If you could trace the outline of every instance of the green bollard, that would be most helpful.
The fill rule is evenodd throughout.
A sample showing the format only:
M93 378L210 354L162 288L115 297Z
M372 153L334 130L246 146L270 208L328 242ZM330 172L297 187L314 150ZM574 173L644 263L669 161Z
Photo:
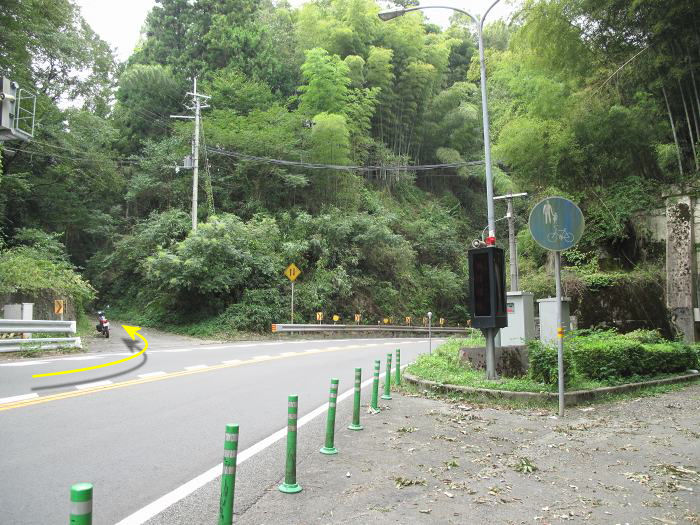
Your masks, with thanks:
M233 517L233 507L235 488L236 467L239 431L239 425L235 424L226 424L224 452L223 467L221 486L220 504L218 525L231 525Z
M375 360L374 365L373 387L371 403L371 407L374 411L378 412L380 410L378 404L379 374L380 372L380 360Z
M93 485L90 483L78 483L71 486L71 492L70 497L71 501L70 520L71 525L92 525L92 501Z
M398 387L401 383L401 379L400 360L400 349L396 348L396 364L395 379L395 383Z
M390 394L391 382L391 370L392 354L388 352L387 357L387 367L385 373L384 393L380 398L386 400L391 400L392 398Z
M279 487L280 491L286 493L299 493L303 488L297 484L296 479L297 431L298 395L288 395L288 421L287 444L286 457L285 480Z
M352 424L348 425L348 429L353 430L361 430L364 428L360 423L360 415L361 393L361 376L362 368L355 368L354 400L353 413L353 419Z
M328 411L325 444L320 450L321 453L328 455L338 454L338 452L334 445L334 433L335 423L336 405L339 380L332 377L329 396L329 407Z

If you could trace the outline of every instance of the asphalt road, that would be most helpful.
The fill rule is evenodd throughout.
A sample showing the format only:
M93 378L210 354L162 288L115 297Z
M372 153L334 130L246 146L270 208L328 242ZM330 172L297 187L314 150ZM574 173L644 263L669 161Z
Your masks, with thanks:
M120 359L140 350L143 344L129 345L130 341L112 338L106 351L64 357L0 362L0 494L1 522L16 525L65 523L69 513L69 486L77 481L91 481L95 487L95 524L116 523L221 462L224 424L237 421L241 427L239 450L244 450L286 426L286 395L296 393L300 398L300 417L326 403L330 377L340 378L340 393L352 388L354 367L363 367L363 380L370 378L374 359L381 359L383 371L387 353L401 347L403 365L428 349L426 339L366 339L218 344L199 344L171 337L160 340L158 335L141 330L150 343L147 353L122 364L80 373L33 379L32 374L81 368ZM266 471L265 453L248 461L247 469Z

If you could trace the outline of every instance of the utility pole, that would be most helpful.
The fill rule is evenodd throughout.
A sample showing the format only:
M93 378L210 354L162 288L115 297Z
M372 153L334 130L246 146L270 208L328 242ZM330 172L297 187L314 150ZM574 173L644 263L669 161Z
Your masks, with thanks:
M510 283L510 291L512 292L519 291L519 276L517 264L517 250L515 232L515 223L513 207L513 198L520 197L524 197L528 195L527 193L522 193L514 194L510 194L494 197L493 200L501 200L505 199L507 202L507 212L509 235Z
M195 112L194 116L189 116L171 115L170 118L191 119L195 120L193 147L193 164L192 162L193 174L192 205L192 230L196 232L197 226L198 192L199 146L199 132L200 126L201 110L210 106L201 103L200 99L209 99L210 97L197 92L197 78L193 78L193 92L188 92L187 95L191 95L193 99L193 106L188 107Z

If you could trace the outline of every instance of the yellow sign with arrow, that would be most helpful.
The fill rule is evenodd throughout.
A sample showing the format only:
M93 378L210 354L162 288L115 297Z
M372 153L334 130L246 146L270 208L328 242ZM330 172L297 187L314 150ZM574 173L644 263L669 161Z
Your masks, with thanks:
M297 278L300 275L301 271L294 263L292 263L285 269L284 274L290 281L294 282Z

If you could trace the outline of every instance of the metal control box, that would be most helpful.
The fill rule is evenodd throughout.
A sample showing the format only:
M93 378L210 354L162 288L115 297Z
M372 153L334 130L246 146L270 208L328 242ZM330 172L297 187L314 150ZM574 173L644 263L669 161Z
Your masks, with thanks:
M540 340L546 343L553 344L557 343L557 298L546 298L538 300L540 324ZM571 327L570 318L570 299L566 297L562 297L562 323L565 333L570 331Z
M505 268L504 250L493 246L471 249L468 253L470 293L470 309L472 317L472 327L482 329L507 327L506 301Z
M507 293L506 304L506 310L508 321L508 325L500 330L500 340L501 346L516 346L525 344L527 340L534 339L535 335L534 312L534 294L530 292L518 291Z

